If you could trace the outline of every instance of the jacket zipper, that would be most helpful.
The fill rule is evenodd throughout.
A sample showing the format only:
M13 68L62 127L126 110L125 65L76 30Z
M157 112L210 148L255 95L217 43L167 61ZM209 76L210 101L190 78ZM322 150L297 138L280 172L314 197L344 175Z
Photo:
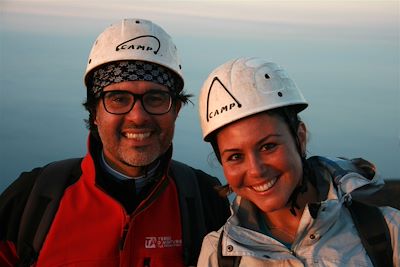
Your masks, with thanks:
M125 225L124 226L121 238L118 245L120 251L121 253L124 249L127 236L132 220L134 220L136 216L145 211L151 204L154 200L155 194L159 193L161 191L165 191L160 188L164 187L164 189L168 186L168 179L166 179L156 186L156 188L151 192L149 196L142 201L137 208L132 214L128 215L125 210L124 210L126 221ZM147 257L143 259L143 267L150 267L151 258Z
M122 251L124 247L125 243L125 242L129 228L130 222L128 221L125 225L123 229L122 237L121 238L119 244L119 250Z
M160 183L148 197L142 201L142 202L137 208L131 215L127 215L125 210L124 210L126 218L126 222L124 226L122 235L119 244L119 249L121 252L124 248L125 242L130 226L131 221L142 212L144 211L151 205L152 201L149 202L151 203L148 203L151 198L153 195L153 193L159 191L160 186L167 186L167 184L165 181ZM144 264L148 261L146 261L147 258L146 258ZM150 262L150 258L148 258L149 262ZM145 203L145 205L142 204Z

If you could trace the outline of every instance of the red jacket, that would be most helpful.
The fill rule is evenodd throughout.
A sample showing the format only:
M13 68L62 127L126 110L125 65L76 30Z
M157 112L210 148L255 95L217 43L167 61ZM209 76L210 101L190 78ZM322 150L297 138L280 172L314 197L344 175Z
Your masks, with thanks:
M127 215L123 207L100 188L95 185L95 170L90 154L82 162L82 176L76 183L66 189L59 208L41 251L36 266L87 266L110 267L114 266L129 267L160 266L183 266L182 249L182 238L178 198L174 181L165 175L160 182L148 196L131 215Z
M192 200L184 196L186 187L181 185L178 191L175 179L169 175L168 164L161 178L144 200L142 200L132 214L127 214L123 206L96 183L96 166L92 156L89 152L83 160L80 167L81 173L65 190L58 209L34 266L99 266L153 266L157 267L195 265L200 248L202 239L206 233L217 229L222 226L229 215L229 207L227 201L218 197L212 188L219 184L217 180L194 168L201 197L204 234L192 230L192 225L199 222L191 212L199 212L190 205L181 204L186 200ZM36 179L42 168L39 168L27 173L23 173L0 197L0 266L14 266L18 259L16 251L19 228L19 222L29 194Z

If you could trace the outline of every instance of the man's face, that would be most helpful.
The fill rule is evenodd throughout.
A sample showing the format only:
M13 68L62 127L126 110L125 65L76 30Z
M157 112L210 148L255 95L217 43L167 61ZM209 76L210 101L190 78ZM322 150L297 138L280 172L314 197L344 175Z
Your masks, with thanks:
M117 170L129 176L137 176L142 175L143 167L151 163L168 149L171 144L174 132L175 122L180 108L180 104L174 104L168 113L160 115L152 115L147 113L143 107L141 101L137 100L132 108L128 113L120 115L112 114L106 111L102 99L97 106L95 120L103 146L104 155L107 163ZM167 87L154 82L144 81L125 81L106 86L102 91L125 91L137 94L142 94L151 90L159 90L168 91Z

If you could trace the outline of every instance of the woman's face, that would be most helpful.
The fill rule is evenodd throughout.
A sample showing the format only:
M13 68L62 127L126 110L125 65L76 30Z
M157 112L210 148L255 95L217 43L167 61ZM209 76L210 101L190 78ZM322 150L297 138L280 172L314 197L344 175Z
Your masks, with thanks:
M264 212L270 212L285 207L292 192L301 181L302 177L302 165L301 158L297 150L295 140L291 134L288 126L280 116L274 115L270 115L264 112L235 122L223 128L217 133L217 143L221 157L221 161L226 178L233 191L242 197L251 201ZM305 151L306 138L306 130L305 125L301 123L297 131L301 145L302 151Z

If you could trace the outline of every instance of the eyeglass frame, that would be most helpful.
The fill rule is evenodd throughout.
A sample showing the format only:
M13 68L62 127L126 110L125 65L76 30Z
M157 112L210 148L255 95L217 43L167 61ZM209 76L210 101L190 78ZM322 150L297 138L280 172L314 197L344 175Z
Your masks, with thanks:
M104 109L109 113L115 115L123 115L127 114L132 110L138 99L140 100L143 110L147 113L151 115L163 115L169 112L171 109L174 103L177 99L177 93L175 92L154 89L146 92L142 94L133 93L129 91L121 90L116 90L104 91L100 92L99 97L102 100ZM104 100L105 96L109 93L121 93L131 95L133 96L133 102L131 106L128 111L122 113L118 113L110 112L107 108ZM162 113L153 113L148 111L145 104L144 105L143 99L144 95L151 93L155 93L153 92L159 93L163 93L168 94L170 99L170 103L167 111L166 111Z

